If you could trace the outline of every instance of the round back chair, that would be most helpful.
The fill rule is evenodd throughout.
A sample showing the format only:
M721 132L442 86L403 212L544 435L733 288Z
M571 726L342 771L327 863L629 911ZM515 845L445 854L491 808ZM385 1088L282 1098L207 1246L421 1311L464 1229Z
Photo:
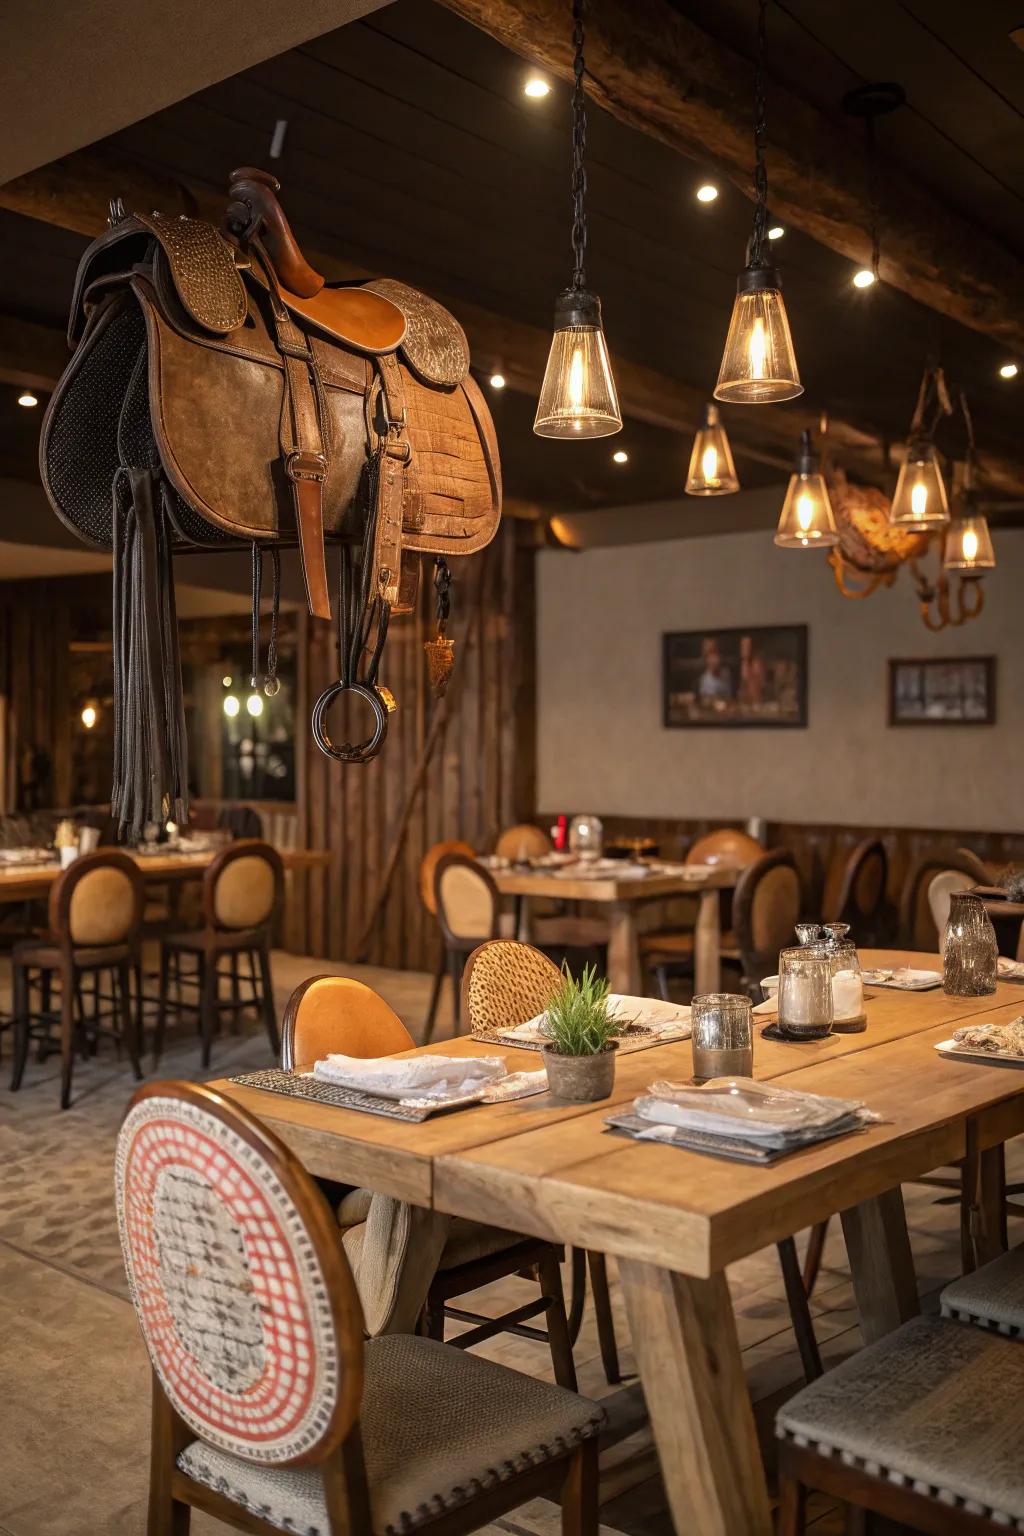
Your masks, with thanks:
M512 940L497 939L486 942L473 951L467 962L462 981L462 1011L472 1030L506 1029L525 1022L544 1012L562 982L562 973L550 959L532 946Z
M224 930L243 930L265 928L282 903L284 878L283 865L279 854L269 843L253 839L236 841L217 855L205 872L203 883L203 905L204 921L208 927Z
M882 840L869 838L861 841L850 851L831 889L827 888L823 904L826 922L844 922L850 924L854 941L861 944L871 943L878 937L879 921L886 894L888 875L888 858Z
M508 859L514 863L521 863L536 858L540 858L551 852L552 844L549 835L540 828L532 824L516 824L504 830L497 839L494 850L497 856Z
M973 854L963 858L960 851L947 848L922 855L910 869L903 887L900 902L900 933L902 946L912 950L932 954L938 953L939 934L929 900L929 890L934 877L942 873L955 872L962 874L965 888L976 885L978 862Z
M140 938L145 897L144 883L138 865L127 855L115 849L100 849L80 856L60 874L49 892L48 913L51 935L58 944L71 949L94 948L126 944L134 946Z
M949 917L952 893L971 889L974 883L963 871L949 869L940 871L932 876L927 888L927 896L929 911L937 933L939 953L944 949L945 932Z
M434 874L434 896L437 915L447 947L465 951L475 943L498 936L500 897L494 881L486 869L473 859L460 853L446 854L437 862Z
M750 865L763 856L765 851L762 845L743 831L728 827L716 829L697 838L687 852L685 859L686 864L716 864L744 868Z
M362 982L344 976L323 975L310 978L299 985L289 999L284 1015L281 1058L283 1068L307 1067L333 1051L362 1059L414 1049L415 1042L405 1026L383 998Z
M743 871L736 885L733 904L734 924L746 984L753 988L763 972L777 970L779 950L796 943L795 925L800 919L802 892L800 877L792 851L778 849L765 854Z
M418 881L420 898L426 910L433 916L437 911L434 887L434 877L437 866L440 860L450 854L460 854L468 858L473 858L475 851L472 846L463 841L453 839L435 843L425 853L419 866Z
M164 1403L154 1402L154 1458L158 1452L157 1417L161 1407L182 1449L182 1431L247 1462L279 1466L320 1463L338 1447L356 1420L362 1391L363 1338L361 1306L330 1210L316 1186L284 1145L253 1117L208 1088L181 1082L161 1082L136 1091L118 1137L114 1178L120 1235L131 1295Z

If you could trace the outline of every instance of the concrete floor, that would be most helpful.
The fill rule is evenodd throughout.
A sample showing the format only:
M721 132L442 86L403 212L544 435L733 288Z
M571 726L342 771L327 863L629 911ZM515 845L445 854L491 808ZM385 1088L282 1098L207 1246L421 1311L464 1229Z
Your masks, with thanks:
M149 1368L126 1290L114 1219L111 1178L114 1138L131 1086L130 1074L106 1041L97 1057L76 1067L74 1104L64 1115L58 1111L57 1062L31 1063L17 1096L0 1086L0 1522L0 1536L144 1536L147 1479ZM735 1266L730 1277L751 1388L767 1438L774 1402L798 1379L799 1371L774 1249ZM642 1458L632 1474L628 1442L615 1453L618 1465L602 1510L604 1536L672 1536L658 1479ZM957 1212L936 1202L935 1192L915 1185L906 1192L920 1286L927 1299L958 1270ZM293 986L313 972L346 971L377 987L417 1036L426 1010L429 976L338 965L277 953L274 980L279 1014ZM839 1224L834 1221L813 1309L825 1362L839 1359L858 1346L857 1326ZM218 1041L210 1077L266 1063L267 1044L254 1022ZM546 1501L536 1501L487 1528L488 1536L556 1536L559 1512ZM485 1347L490 1356L529 1373L550 1374L545 1348L504 1334ZM576 1350L581 1390L596 1396L606 1393L590 1308ZM185 1029L171 1042L161 1074L200 1079L196 1037ZM523 1300L523 1282L511 1280L480 1293L469 1302L484 1312ZM634 1370L626 1320L613 1276L613 1297L623 1368ZM833 1510L816 1509L815 1536L841 1530ZM226 1527L198 1515L191 1526L196 1536L212 1536ZM0 1008L7 1002L8 973L0 964ZM437 1033L451 1033L447 1004Z

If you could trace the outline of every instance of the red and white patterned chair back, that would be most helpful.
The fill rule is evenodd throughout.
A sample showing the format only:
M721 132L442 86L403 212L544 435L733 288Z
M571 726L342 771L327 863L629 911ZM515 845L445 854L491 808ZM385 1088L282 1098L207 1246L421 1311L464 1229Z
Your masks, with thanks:
M320 1461L338 1446L356 1418L362 1389L362 1318L354 1283L326 1202L290 1152L254 1118L212 1091L188 1083L150 1084L136 1092L118 1138L115 1179L120 1235L133 1301L153 1365L172 1408L199 1438L236 1456L259 1463L281 1465Z

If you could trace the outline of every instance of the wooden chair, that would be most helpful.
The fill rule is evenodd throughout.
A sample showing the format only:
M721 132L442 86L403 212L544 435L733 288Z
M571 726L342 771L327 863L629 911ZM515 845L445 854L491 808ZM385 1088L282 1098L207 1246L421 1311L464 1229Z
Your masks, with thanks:
M443 1341L446 1317L475 1325L451 1341L463 1349L505 1331L548 1343L555 1379L562 1385L575 1390L576 1378L559 1268L561 1247L455 1217L426 1297L425 1324L428 1335ZM309 1065L331 1052L365 1058L411 1051L415 1041L385 1000L362 982L338 976L317 976L299 985L285 1009L282 1036L282 1065L287 1069ZM414 1244L392 1255L367 1251L382 1232L390 1234L393 1225L379 1219L373 1206L393 1208L398 1204L365 1188L347 1192L337 1209L346 1248L358 1276L380 1277L395 1263L407 1265L415 1261ZM452 1301L494 1281L518 1274L540 1283L540 1297L493 1318L451 1306ZM527 1319L546 1313L545 1331L527 1325ZM387 1275L397 1294L402 1284L396 1275Z
M164 935L161 941L159 1003L154 1042L154 1066L159 1061L164 1044L171 982L176 983L176 1010L182 1013L181 988L188 985L197 991L203 1067L209 1066L214 1034L223 1015L235 1022L241 1010L256 1004L260 1009L274 1056L279 1048L270 957L273 923L283 900L283 867L279 854L270 844L256 840L239 840L221 851L204 872L202 895L203 923L200 928ZM230 962L231 998L220 997L220 966L225 957ZM182 972L181 959L187 954L195 957L195 971ZM237 962L245 955L251 971L248 977L241 977ZM247 984L252 996L241 998L241 983Z
M516 824L502 831L497 840L493 851L498 857L507 858L514 863L542 857L551 852L552 846L549 835L540 828L532 824Z
M493 879L487 870L472 858L462 853L446 853L434 866L434 895L435 909L445 946L446 964L452 983L455 1030L458 1034L461 1024L461 987L463 971L467 958L478 945L489 938L498 938L500 931L500 895ZM429 1032L424 1043L429 1042Z
M944 944L945 932L949 917L952 893L973 888L971 878L959 870L942 870L932 876L927 886L927 898L929 910L938 935L938 947L941 953Z
M888 857L882 840L869 838L861 841L852 849L840 869L836 881L830 882L823 903L823 921L849 923L854 942L861 946L879 945L886 936L886 892L888 877Z
M136 1093L118 1137L115 1180L120 1233L132 1297L153 1368L148 1536L187 1536L192 1508L251 1534L317 1530L324 1536L381 1536L414 1529L450 1536L476 1530L537 1494L561 1495L563 1536L597 1536L596 1452L603 1411L575 1394L423 1337L396 1335L364 1340L359 1296L327 1203L289 1150L255 1118L207 1088L185 1083L159 1083Z
M70 1105L75 1045L84 1050L94 1048L98 1035L106 1031L105 1020L111 1019L111 1033L125 1046L136 1077L141 1079L139 1013L133 1009L131 994L134 977L138 1010L141 1006L140 942L145 888L136 862L117 850L101 849L77 858L55 881L49 893L49 937L17 943L12 951L14 1034L12 1090L20 1088L33 1036L45 1055L54 1022L59 1025L61 1064L61 1109ZM84 981L90 977L94 983L92 1013L86 1011ZM56 977L60 986L59 1013L52 1010L52 983ZM99 982L108 976L111 991L104 996ZM33 988L39 988L39 1007L32 1007Z
M685 908L682 921L639 935L639 949L642 966L654 975L661 997L669 1001L669 981L671 976L693 976L695 963L695 930L697 903L696 898L686 898L669 906ZM720 864L743 869L763 855L764 847L746 833L732 828L718 828L696 839L687 852L684 863L691 865ZM719 894L722 916L721 959L738 961L739 953L731 923L731 892L724 891Z
M977 883L979 868L984 868L976 857L967 850L940 848L921 855L910 868L901 892L899 928L901 947L932 954L937 952L939 945L938 931L928 902L928 892L932 879L938 874L948 871L962 872L971 886Z
M434 844L425 853L420 863L418 875L418 886L421 903L432 918L437 918L437 907L434 886L434 873L440 860L450 854L460 854L468 858L474 858L474 849L468 843L458 840L446 840ZM439 954L423 1036L425 1044L432 1038L442 985L448 970L448 949L441 935L439 946Z
M859 1511L878 1515L931 1536L980 1536L1024 1529L1024 1481L1020 1474L1020 1447L1024 1434L1024 1350L1020 1343L970 1325L928 1317L914 1319L848 1359L790 1399L776 1415L779 1444L779 1536L802 1536L806 1529L806 1491L815 1488Z
M463 1010L473 1030L506 1030L535 1017L546 1009L563 975L549 958L534 947L511 940L501 939L486 942L470 955L462 980ZM602 1362L609 1385L619 1383L621 1377L605 1255L573 1250L573 1294L570 1312L570 1335L574 1343L579 1329L585 1297L585 1267L589 1269Z
M777 973L780 950L796 942L795 927L800 918L803 896L800 877L793 854L787 849L777 849L761 856L743 870L735 888L733 902L734 928L742 975L742 986L755 1002L761 1002L760 980L767 973Z

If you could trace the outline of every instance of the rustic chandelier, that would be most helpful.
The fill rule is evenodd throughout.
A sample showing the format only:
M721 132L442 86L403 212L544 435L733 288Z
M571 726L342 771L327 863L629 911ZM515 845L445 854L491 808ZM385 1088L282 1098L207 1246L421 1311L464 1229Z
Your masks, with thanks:
M621 431L622 420L602 324L600 299L587 288L585 264L588 232L585 207L587 184L585 164L586 128L584 33L584 0L573 0L574 79L572 97L572 244L574 264L571 285L559 295L555 309L555 329L537 407L533 431L538 435L559 438L595 438Z
M713 496L735 493L740 487L734 465L728 436L716 406L712 403L707 403L702 424L695 435L685 487L686 495Z
M768 180L765 160L766 136L766 74L767 0L759 0L757 54L755 76L754 131L755 167L754 173L755 209L752 235L748 245L747 264L740 276L718 380L713 394L718 401L757 404L788 400L803 393L796 362L778 271L768 253Z

